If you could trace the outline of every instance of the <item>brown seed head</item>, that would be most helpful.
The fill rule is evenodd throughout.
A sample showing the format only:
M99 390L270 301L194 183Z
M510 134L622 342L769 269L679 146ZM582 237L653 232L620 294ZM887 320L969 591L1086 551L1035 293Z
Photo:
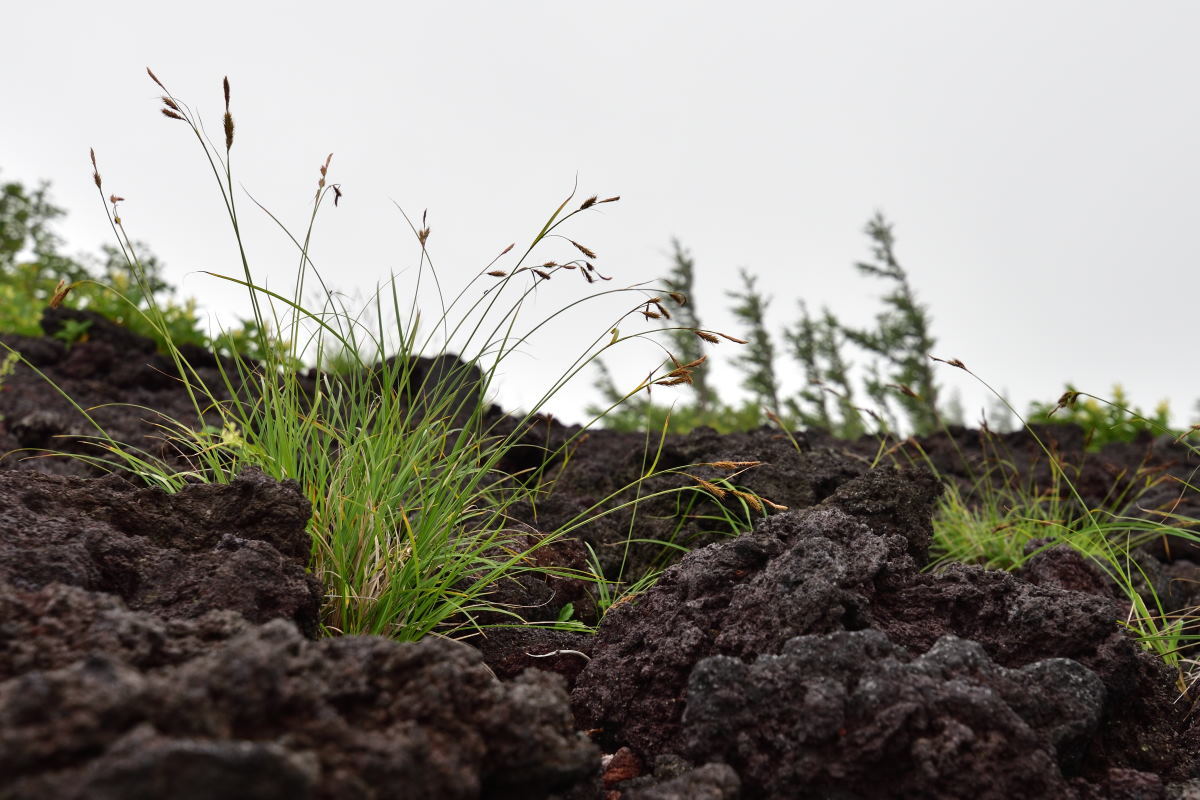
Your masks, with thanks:
M757 512L761 513L763 510L763 505L759 498L755 495L748 492L733 490L733 494L744 500L746 502Z
M163 103L166 107L178 112L181 110L174 100L167 96L162 96Z
M598 197L597 195L592 195L583 202L579 208L579 210L584 210L596 204Z
M748 344L747 340L740 339L723 333L717 332L717 336L718 335L730 341L741 344Z
M418 232L418 239L423 248L424 247L431 232L431 228L427 226L422 229Z
M110 203L114 205L125 200L125 198L111 194L109 198Z
M682 306L687 304L687 297L683 293L673 291L668 293L671 298L675 302L679 305Z
M332 184L331 187L335 194L334 199L334 204L336 208L342 196L342 192L339 184Z
M516 243L511 243L501 251L499 255L502 256L506 254L511 251L514 247Z
M501 270L494 270L487 273L489 276L498 277L505 277L509 274L505 271Z
M101 178L99 174L95 155L94 148L89 148L90 158L93 165L93 178L97 188L102 188Z
M595 252L583 245L573 240L569 240L582 254L588 258L594 259L598 257Z
M698 485L719 499L723 499L728 494L727 490L711 482L697 476L688 474L687 476L696 481Z
M48 304L50 308L58 308L67 295L76 284L67 284L66 279L60 279Z
M230 84L227 75L223 80L223 88L226 111L229 112L230 100Z
M646 310L640 310L640 313L647 319L661 319L662 315L652 311Z
M719 344L720 340L718 337L706 331L696 329L693 331L698 337L707 342L714 344Z
M610 203L615 202L620 200L620 196L613 196L597 201L597 204Z
M148 74L155 83L166 92L167 90L166 88L149 67L147 67L146 70Z
M532 271L540 277L545 280L549 280L551 277L550 273L538 268L533 268Z
M163 115L169 118L178 120L185 121L185 118L180 114L167 108L159 109Z
M713 462L708 462L707 465L718 469L734 470L762 465L762 461L717 461Z
M224 125L225 139L227 151L231 148L233 142L234 130L234 123L231 114L227 111L224 116Z
M1074 406L1080 393L1078 391L1068 390L1060 397L1055 408L1049 414L1051 415L1060 409Z
M968 369L962 361L958 359L942 359L931 355L929 356L932 360L965 370L969 371Z

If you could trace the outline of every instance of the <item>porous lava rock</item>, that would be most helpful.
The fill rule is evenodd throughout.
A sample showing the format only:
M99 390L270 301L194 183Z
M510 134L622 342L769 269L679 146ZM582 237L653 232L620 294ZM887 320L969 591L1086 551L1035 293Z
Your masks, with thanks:
M598 751L572 724L565 691L558 677L531 670L506 683L497 682L474 650L456 642L430 638L417 643L399 643L376 637L344 637L311 642L283 619L248 629L181 663L146 671L114 657L94 654L61 668L25 672L0 684L0 758L5 798L123 798L184 797L208 800L233 796L272 798L524 798L546 796L552 789L577 782L598 770Z
M248 470L227 485L192 485L173 495L154 488L138 488L116 475L93 480L0 469L0 581L22 589L37 589L55 582L120 597L128 607L166 618L193 618L218 609L233 610L252 623L285 618L310 635L316 634L321 598L321 585L305 571L311 542L305 527L311 508L294 483L278 483L257 470Z
M733 765L753 796L786 797L840 794L865 798L1032 797L1063 796L1067 790L1061 768L1075 764L1099 723L1105 691L1096 674L1070 659L1048 659L1012 671L995 665L978 644L950 636L943 637L927 652L913 659L879 631L868 630L796 637L785 643L778 655L763 655L749 663L726 655L701 659L690 675L683 725L683 752L697 761L718 760Z
M665 573L657 586L607 615L572 694L577 717L607 749L627 745L646 758L670 752L732 763L755 797L795 797L785 788L808 768L817 790L834 792L841 767L822 778L803 764L804 718L818 727L818 711L839 722L831 739L823 727L820 761L851 764L861 759L851 745L872 749L915 786L910 794L888 794L895 782L886 776L862 797L972 796L947 787L944 794L926 794L931 761L979 745L981 762L1028 765L1029 787L1044 786L1044 793L983 796L1064 796L1104 784L1112 767L1181 780L1192 776L1194 738L1171 694L1171 675L1161 662L1141 651L1116 623L1125 613L1111 594L1072 591L1048 581L1036 586L1010 574L957 565L933 574L919 571L928 561L930 518L938 487L925 473L879 469L844 484L814 508L771 516L746 535L690 553ZM846 715L840 696L871 680L873 669L893 676L891 696L878 701L879 714L936 716L930 706L958 707L983 687L1003 695L946 722L891 741L869 714ZM846 671L841 686L780 683L771 676L783 674L801 650L833 646L856 652L827 662L826 672ZM1005 705L1007 721L982 723L984 706L998 714ZM939 784L953 788L952 768L944 766ZM932 668L954 652L955 669ZM976 688L960 685L969 676Z

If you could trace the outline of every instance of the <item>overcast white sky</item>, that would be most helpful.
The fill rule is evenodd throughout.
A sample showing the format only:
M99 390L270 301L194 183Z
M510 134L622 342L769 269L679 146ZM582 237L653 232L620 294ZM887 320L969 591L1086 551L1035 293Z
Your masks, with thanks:
M243 187L292 226L303 226L321 161L334 152L330 175L346 196L319 219L314 258L332 285L353 293L415 266L418 247L392 200L414 216L429 209L430 247L444 286L458 288L509 242L527 243L579 176L580 196L621 194L621 202L577 219L568 234L599 252L598 267L623 286L666 273L670 237L677 236L693 251L699 268L697 305L707 326L738 333L724 296L743 266L763 276L776 329L792 322L797 298L863 323L877 311L881 286L850 266L869 252L861 227L877 208L896 222L897 251L921 300L931 308L939 356L960 358L1019 404L1057 398L1067 380L1103 396L1119 380L1139 405L1170 397L1178 422L1191 419L1196 398L1197 252L1199 5L1193 2L980 2L708 3L702 2L210 3L184 5L128 0L121 3L12 3L6 9L0 92L0 176L32 184L46 178L69 216L61 228L71 251L94 251L111 236L90 176L87 149L95 146L106 188L124 196L125 225L168 264L168 278L224 315L244 308L241 297L198 270L237 273L236 251L211 174L184 126L161 117L146 65L220 132L221 77L230 76L237 129L233 168ZM609 325L614 305L572 314L509 364L499 398L508 405L523 404ZM275 287L289 286L296 262L269 223L243 198L252 267ZM529 320L547 315L587 287L565 274L543 290ZM550 403L550 410L570 420L595 396L589 374ZM615 361L623 380L634 381L657 361L653 351L630 349ZM947 367L945 384L962 387L968 418L976 419L985 394ZM784 385L796 387L798 367L781 360ZM726 366L718 373L730 388L740 377ZM555 245L543 254L563 261L570 251Z

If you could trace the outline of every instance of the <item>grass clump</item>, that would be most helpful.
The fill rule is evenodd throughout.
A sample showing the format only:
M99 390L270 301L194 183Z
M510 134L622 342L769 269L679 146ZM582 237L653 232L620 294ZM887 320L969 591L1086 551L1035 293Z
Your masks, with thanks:
M1187 695L1195 680L1197 663L1186 655L1200 640L1200 609L1170 610L1145 566L1152 557L1138 549L1156 539L1200 542L1200 520L1173 512L1184 492L1198 491L1193 480L1182 480L1146 466L1111 476L1107 493L1096 502L1087 502L1078 486L1084 464L1069 464L1039 433L1030 420L1020 418L1050 470L1050 485L1039 488L1031 479L1021 482L1015 463L992 450L985 470L965 491L950 481L934 518L933 558L927 568L935 570L955 561L1008 570L1018 569L1038 554L1056 546L1066 545L1097 568L1128 603L1128 616L1121 622L1145 649L1158 656L1176 672L1181 697ZM1143 508L1139 502L1152 488L1177 484L1177 497L1165 507ZM1159 435L1172 434L1165 426L1103 400L1126 417L1136 416ZM957 359L943 362L966 371L998 397L996 392ZM1068 392L1059 400L1059 408L1075 403L1079 393ZM1194 429L1174 437L1182 445ZM1200 448L1186 444L1191 453L1200 455Z
M627 317L669 316L668 304L682 304L683 296L654 296L637 287L595 290L529 325L522 314L540 283L575 274L582 285L603 287L610 278L595 268L596 252L562 233L569 220L620 198L565 199L523 249L508 245L452 298L444 293L432 261L428 220L404 217L412 231L418 263L416 288L405 301L394 277L379 287L364 310L353 313L326 284L310 256L317 215L330 199L336 207L343 190L329 179L331 156L321 164L310 214L298 234L271 215L297 255L296 277L289 296L267 288L255 275L247 256L232 163L237 144L229 81L224 81L223 139L212 142L191 109L150 72L161 92L161 114L186 128L200 145L225 205L240 260L241 274L213 276L245 288L253 313L244 335L218 337L230 358L218 363L220 379L215 382L187 359L153 279L152 263L127 233L116 195L107 194L93 153L93 175L135 291L121 297L149 327L175 365L176 376L191 398L195 418L160 422L175 457L163 458L109 437L100 427L93 441L101 450L88 460L103 468L129 471L171 492L193 482L225 482L251 465L278 479L295 479L311 504L311 568L326 588L323 624L329 633L375 633L408 640L431 634L462 636L501 620L522 624L521 609L500 606L488 599L501 583L531 572L599 581L599 575L539 564L536 553L569 530L534 535L514 524L513 509L534 502L547 483L542 467L511 476L503 463L548 400L601 353L646 332L619 334ZM501 364L547 325L590 299L633 291L640 298L555 379L524 416L490 415L486 401ZM702 355L651 372L636 390L689 383ZM548 261L540 252L565 241L567 254ZM421 306L439 310L433 325L422 325ZM578 628L566 612L553 625ZM298 372L301 363L314 363L314 370ZM435 300L417 300L423 290Z

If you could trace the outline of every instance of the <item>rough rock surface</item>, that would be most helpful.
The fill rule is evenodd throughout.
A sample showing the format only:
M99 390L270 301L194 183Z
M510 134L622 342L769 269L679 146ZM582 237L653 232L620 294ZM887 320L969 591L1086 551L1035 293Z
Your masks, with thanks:
M864 797L956 797L966 774L938 761L971 752L971 785L1007 786L1015 764L1030 783L988 796L1068 796L1104 782L1109 767L1184 779L1196 770L1182 708L1173 704L1170 675L1159 662L1139 650L1115 623L1124 612L1112 597L1071 591L1052 584L1034 585L1004 573L957 565L941 573L918 572L927 559L929 517L936 487L922 476L877 469L842 486L818 507L773 516L742 537L694 551L669 570L656 587L607 615L573 693L577 717L609 749L625 743L645 757L674 751L698 761L725 760L736 768L750 797L791 797L796 783L818 792L845 788ZM862 759L885 759L893 773L867 770L859 784L852 778ZM889 794L903 774L913 784L903 794ZM968 700L982 691L995 695L970 707ZM865 684L882 695L866 703Z
M256 471L248 471L228 485L194 485L172 496L156 489L139 489L118 476L93 480L6 470L0 472L0 580L18 588L35 589L57 582L119 597L131 608L170 618L193 618L215 609L233 610L254 623L281 617L292 621L308 634L316 634L321 587L306 571L310 542L305 528L310 508L294 484L281 484Z
M93 655L58 669L30 671L0 684L0 763L7 785L1 796L14 798L251 797L423 797L428 798L535 797L591 774L599 763L595 748L573 729L563 687L556 677L532 670L507 683L497 682L470 647L440 639L405 645L374 637L347 637L311 642L282 619L246 630L184 663L147 672L104 655ZM246 795L233 790L250 780Z
M77 460L19 458L48 449L95 454L83 438L94 432L77 408L24 365L0 385L0 567L0 798L302 798L385 797L641 800L764 798L1019 797L1152 800L1200 797L1200 707L1191 699L1177 703L1176 674L1140 648L1120 626L1129 604L1096 567L1065 547L1043 549L1012 575L959 564L928 572L932 515L939 489L927 465L971 502L997 488L1053 489L1055 473L1031 436L956 429L892 446L878 469L879 441L840 442L813 431L790 437L769 429L724 436L702 429L664 441L657 466L670 472L644 480L646 437L595 430L573 441L568 457L553 450L579 432L543 417L521 422L490 408L487 423L521 441L499 464L517 482L544 468L554 491L515 513L513 545L523 547L606 498L663 493L638 507L594 518L536 555L538 565L587 571L591 546L607 579L629 581L650 565L670 566L657 586L610 609L595 637L534 627L497 629L464 644L435 640L405 645L368 636L315 640L320 589L308 574L307 504L295 487L249 471L228 486L190 486L175 496L138 487ZM91 320L87 340L68 347L57 340L2 336L121 440L170 461L154 411L189 425L200 421L168 362L137 336L85 313L61 309L46 315L47 332L71 318ZM1067 464L1084 502L1152 520L1163 510L1199 518L1194 453L1168 440L1148 439L1089 453L1081 430L1047 425L1036 432ZM1159 536L1138 551L1144 596L1154 589L1167 611L1193 616L1200 601L1200 548L1180 536ZM502 583L495 597L536 621L595 620L601 610L593 589L579 579L526 576ZM696 488L720 480L791 509L767 516ZM409 375L413 397L422 397L421 381L459 369L454 361L422 360ZM221 385L216 357L193 349L186 355L210 386ZM682 559L654 539L699 548ZM730 475L727 462L762 462Z

